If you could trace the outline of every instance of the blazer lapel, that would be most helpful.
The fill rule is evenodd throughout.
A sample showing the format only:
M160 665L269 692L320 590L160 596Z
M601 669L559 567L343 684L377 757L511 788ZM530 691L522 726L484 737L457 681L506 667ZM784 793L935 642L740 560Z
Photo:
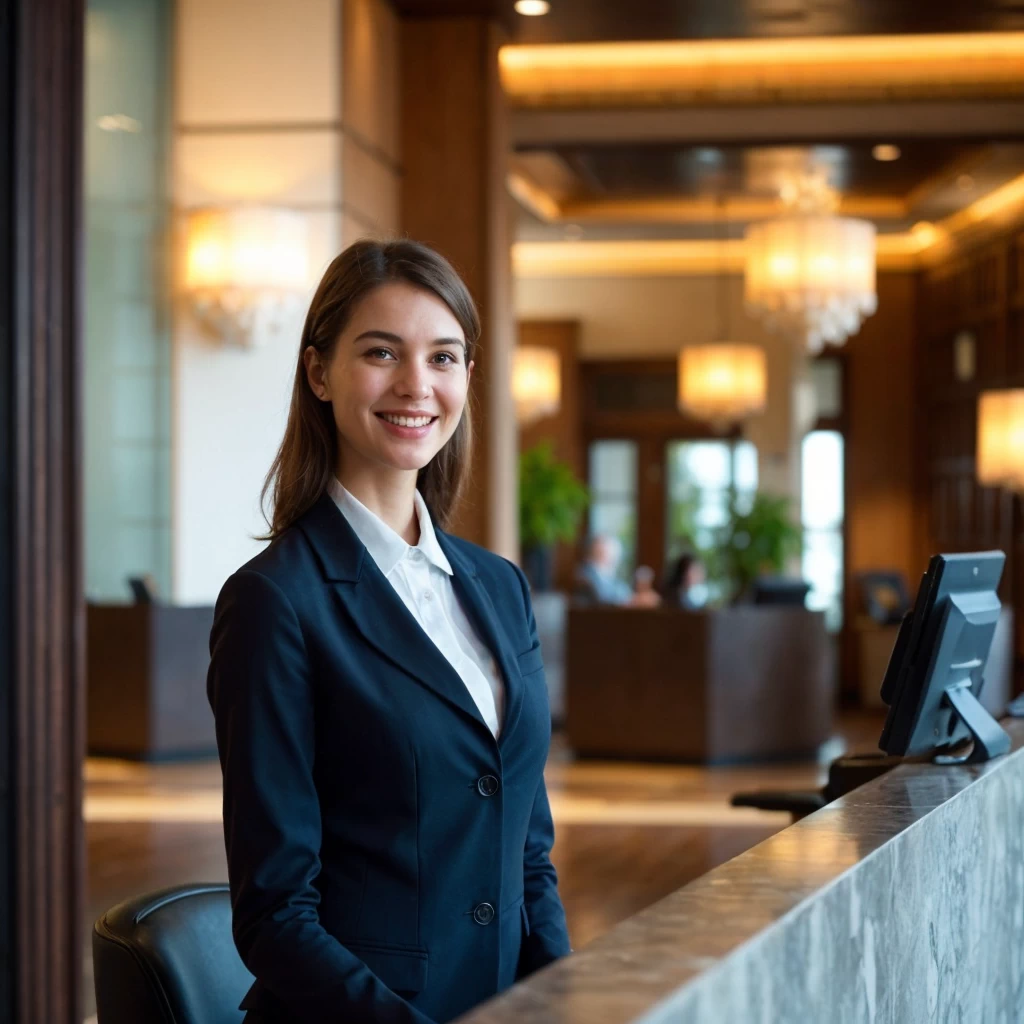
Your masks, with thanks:
M436 536L453 569L453 583L456 594L471 621L494 656L504 678L505 686L505 705L499 740L499 747L512 731L520 714L523 696L522 678L510 644L487 589L479 578L475 564L460 552L444 532L435 528Z
M327 581L337 584L335 590L348 614L366 641L382 655L487 729L486 725L460 676L419 624L369 554L329 495L325 493L297 523L314 547Z

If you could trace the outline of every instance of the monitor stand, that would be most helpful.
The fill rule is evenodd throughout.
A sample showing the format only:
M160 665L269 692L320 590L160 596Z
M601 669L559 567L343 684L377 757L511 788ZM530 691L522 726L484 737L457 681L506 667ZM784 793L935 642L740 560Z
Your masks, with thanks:
M981 763L1008 752L1011 744L1010 737L978 700L970 690L970 681L966 680L947 687L945 697L970 732L974 742L971 748L965 755L936 755L933 763L941 765Z

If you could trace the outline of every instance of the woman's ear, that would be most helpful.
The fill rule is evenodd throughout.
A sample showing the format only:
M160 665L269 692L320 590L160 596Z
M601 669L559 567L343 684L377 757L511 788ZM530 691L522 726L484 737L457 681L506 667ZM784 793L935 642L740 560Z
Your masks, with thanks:
M308 346L303 352L303 360L308 384L314 395L322 401L329 401L330 397L326 373L316 349L312 346Z

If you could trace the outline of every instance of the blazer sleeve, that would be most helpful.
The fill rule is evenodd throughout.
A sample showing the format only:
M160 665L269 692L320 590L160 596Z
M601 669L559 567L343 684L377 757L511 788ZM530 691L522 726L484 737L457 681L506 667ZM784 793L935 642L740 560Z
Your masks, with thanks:
M392 991L356 957L323 928L318 917L319 894L312 884L320 872L321 817L313 770L315 746L313 684L300 623L288 599L272 580L255 571L241 570L227 581L216 604L207 692L213 710L224 783L223 814L235 942L244 964L295 1019L337 1022L361 1020L390 1024L431 1024L429 1019Z
M532 808L524 852L524 897L529 933L523 940L517 974L521 978L571 952L565 912L558 892L556 871L549 857L554 840L554 828L543 774L538 784ZM522 591L529 633L533 646L539 642L527 581L519 567L514 566Z

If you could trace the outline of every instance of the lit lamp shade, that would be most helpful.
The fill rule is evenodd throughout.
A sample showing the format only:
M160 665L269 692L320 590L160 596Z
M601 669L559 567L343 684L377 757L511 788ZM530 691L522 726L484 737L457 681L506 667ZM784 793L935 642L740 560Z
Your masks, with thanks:
M761 318L769 329L788 334L803 342L812 353L820 352L825 344L839 345L858 331L864 319L876 312L876 236L874 224L862 220L832 216L796 215L754 224L747 230L745 244L745 303L750 313Z
M979 398L977 437L977 478L982 485L999 486L1018 491L1024 491L1024 388L982 392Z
M555 414L560 406L561 388L560 357L556 350L540 346L517 346L513 352L512 389L518 423L522 424Z
M191 302L197 317L223 339L245 344L250 343L258 314L272 315L305 294L309 284L307 223L304 216L294 211L270 208L251 207L195 211L188 216L182 289Z
M756 415L764 410L767 396L767 374L765 351L758 346L725 342L687 346L680 351L678 361L678 405L682 412L720 427Z

